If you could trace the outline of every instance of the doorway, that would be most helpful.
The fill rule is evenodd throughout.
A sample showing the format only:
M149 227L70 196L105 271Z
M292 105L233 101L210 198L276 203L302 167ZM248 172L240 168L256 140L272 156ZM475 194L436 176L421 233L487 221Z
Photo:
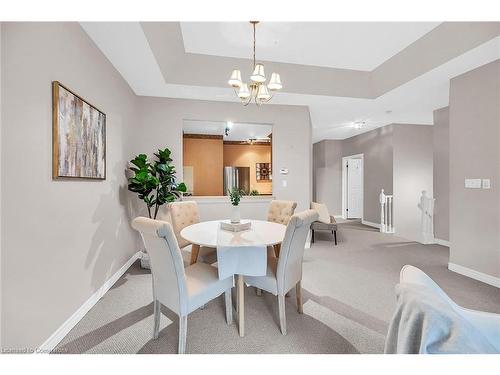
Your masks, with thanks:
M355 155L347 156L342 158L342 217L345 219L363 219L364 189L364 158L363 154L357 154Z

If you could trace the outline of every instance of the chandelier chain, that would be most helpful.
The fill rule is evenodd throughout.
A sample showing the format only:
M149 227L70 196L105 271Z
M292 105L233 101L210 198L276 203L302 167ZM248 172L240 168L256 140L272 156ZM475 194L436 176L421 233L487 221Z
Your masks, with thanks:
M253 23L253 66L255 69L256 63L256 23Z

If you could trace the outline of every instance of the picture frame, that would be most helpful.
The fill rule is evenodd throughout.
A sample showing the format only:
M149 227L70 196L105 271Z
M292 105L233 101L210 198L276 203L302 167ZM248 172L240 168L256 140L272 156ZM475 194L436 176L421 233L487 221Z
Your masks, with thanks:
M68 88L57 81L52 81L52 139L52 175L53 179L73 179L106 180L106 114Z
M272 174L271 163L256 163L256 179L258 182L261 181L271 181L272 179Z

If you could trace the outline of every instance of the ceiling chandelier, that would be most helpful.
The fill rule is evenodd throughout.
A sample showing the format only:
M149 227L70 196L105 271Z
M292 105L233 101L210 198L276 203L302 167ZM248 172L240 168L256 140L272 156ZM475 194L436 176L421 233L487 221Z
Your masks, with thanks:
M255 51L256 49L256 25L260 21L250 21L253 27L253 72L250 78L250 83L244 83L241 78L241 73L239 69L236 69L232 71L231 77L228 82L233 88L236 94L244 105L246 106L253 100L258 106L268 102L272 99L274 91L280 90L282 86L279 74L274 72L272 74L269 82L266 86L266 81L267 79L264 72L264 65L261 63L256 63Z

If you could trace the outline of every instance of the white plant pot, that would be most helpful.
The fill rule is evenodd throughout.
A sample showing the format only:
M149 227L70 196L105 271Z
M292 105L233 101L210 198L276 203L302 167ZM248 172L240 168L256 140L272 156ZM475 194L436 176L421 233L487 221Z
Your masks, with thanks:
M240 208L237 204L237 206L233 205L232 208L231 217L230 221L232 222L230 223L240 223L241 218L240 213Z

